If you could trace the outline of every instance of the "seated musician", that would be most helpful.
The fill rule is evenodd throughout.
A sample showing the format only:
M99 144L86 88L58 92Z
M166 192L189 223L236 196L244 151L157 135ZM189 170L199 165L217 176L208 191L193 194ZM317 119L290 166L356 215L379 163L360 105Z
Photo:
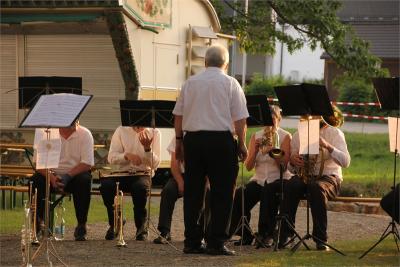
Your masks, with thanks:
M75 240L80 241L86 240L86 235L87 231L86 226L87 219L91 196L91 168L94 164L93 138L91 132L86 128L80 125L77 121L72 127L64 128L59 128L59 132L61 141L61 151L59 163L59 167L50 171L51 192L67 192L72 193L74 204L77 223L74 233ZM33 188L37 188L37 199L42 200L37 202L37 207L38 225L40 226L43 221L44 216L45 182L46 170L42 169L37 171L32 177L33 183Z
M151 183L150 179L155 174L150 172L159 166L160 160L160 154L161 138L159 130L155 129L139 127L127 127L119 126L116 130L112 137L108 158L109 163L118 165L118 173L109 178L105 178L101 179L100 191L105 205L107 209L108 217L110 226L105 235L105 240L111 240L115 238L114 227L114 219L113 204L116 193L116 183L118 180L120 190L131 193L134 209L134 220L136 228L136 240L143 241L147 240L148 235L146 222L147 218L147 214L146 205Z
M184 180L183 175L184 169L183 162L179 161L175 158L175 149L176 141L174 136L171 140L169 145L167 149L171 156L171 170L173 177L168 180L162 191L161 196L159 218L158 229L160 232L160 236L154 239L153 242L157 244L166 244L166 241L171 241L171 226L172 216L176 201L184 195ZM201 226L207 225L203 220L208 219L207 214L205 218L203 210L203 215L200 219ZM209 183L207 181L207 189L206 198L208 198Z
M261 200L259 223L259 230L260 238L264 242L263 246L272 246L272 235L276 225L275 217L277 213L277 208L279 204L279 199L276 193L280 191L280 185L279 181L280 175L279 165L281 160L272 158L269 154L270 150L276 146L284 152L284 157L281 159L285 169L289 158L289 154L291 136L288 132L280 128L279 125L281 118L280 107L272 105L271 110L274 126L268 126L252 135L250 140L249 151L245 164L248 171L255 169L255 174L251 178L244 188L244 214L242 215L242 188L236 189L233 208L231 226L230 230L231 234L236 234L241 235L241 229L237 229L239 223L240 217L245 216L247 222L250 222L251 209ZM253 238L248 223L244 228L242 240L235 242L235 245L251 245ZM292 176L286 169L283 174L285 181ZM267 133L270 133L269 137L265 137ZM275 145L272 139L277 140ZM266 138L271 139L266 142Z
M342 168L347 168L350 164L350 155L348 151L344 134L339 128L343 122L343 117L340 110L333 105L334 115L320 120L320 136L319 140L320 152L316 159L312 160L310 155L310 175L302 179L299 175L295 175L288 183L285 190L285 208L288 212L289 220L294 224L298 205L301 198L308 192L313 222L313 229L312 234L317 250L329 250L329 247L324 244L328 241L327 230L327 204L328 200L336 197L339 193L342 180ZM290 165L294 167L294 170L305 166L305 157L299 154L299 148L300 144L298 131L293 136L291 144L291 152ZM293 235L284 226L284 237Z

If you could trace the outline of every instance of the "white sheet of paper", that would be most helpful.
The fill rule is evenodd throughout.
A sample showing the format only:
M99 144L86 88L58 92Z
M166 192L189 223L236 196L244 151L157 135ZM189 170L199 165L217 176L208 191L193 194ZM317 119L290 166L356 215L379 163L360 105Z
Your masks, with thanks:
M389 138L390 148L390 152L395 152L396 142L396 126L397 128L397 150L399 153L400 149L400 118L392 117L388 117ZM398 119L398 123L397 121Z
M306 154L315 155L319 154L319 120L317 119L311 119L313 120L305 121L300 121L298 125L299 138L300 144L299 150L299 154L303 155ZM308 143L309 145L309 151L308 148Z
M71 94L54 94L50 95L42 95L37 102L23 122L21 126L26 127L44 127L48 126L53 128L58 127L67 127L71 125L78 115L82 110L90 99L92 96L87 96Z
M36 151L40 141L45 140L47 140L47 135L46 130L50 131L49 134L49 139L60 139L59 130L58 128L52 128L48 129L44 128L36 128L35 131L33 148L34 148Z
M42 140L38 143L37 150L36 165L36 169L40 169L57 168L59 164L61 148L61 140L59 139L52 139L48 140Z

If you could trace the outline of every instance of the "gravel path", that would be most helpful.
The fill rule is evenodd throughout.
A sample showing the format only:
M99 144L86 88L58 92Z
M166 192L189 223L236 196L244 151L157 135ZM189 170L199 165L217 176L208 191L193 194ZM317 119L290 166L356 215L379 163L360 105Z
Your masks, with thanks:
M173 245L177 247L178 251L167 245L158 245L151 243L155 235L151 230L149 241L143 242L133 240L134 230L132 219L128 218L128 222L125 226L125 240L128 244L127 248L115 248L116 241L104 241L104 235L108 226L104 223L91 224L88 228L88 242L73 242L73 228L68 228L66 234L66 241L53 242L61 258L70 266L125 266L129 265L140 266L233 266L238 257L213 256L201 255L186 255L181 252L183 247L183 224L182 199L177 202L173 218L172 236L173 240ZM329 225L328 230L329 240L332 245L338 240L353 240L371 238L376 240L385 229L389 221L389 217L377 215L367 215L342 212L329 212ZM2 235L0 239L1 266L17 266L21 264L20 235ZM296 221L298 234L303 235L306 229L306 208L299 208ZM244 255L261 253L253 247L243 247L239 254ZM256 229L258 214L258 205L253 211L252 228ZM46 264L43 252L35 262L35 266ZM158 214L152 214L152 222L157 225ZM154 205L159 205L159 198L153 198ZM58 266L60 263L53 262ZM313 244L309 245L314 248Z

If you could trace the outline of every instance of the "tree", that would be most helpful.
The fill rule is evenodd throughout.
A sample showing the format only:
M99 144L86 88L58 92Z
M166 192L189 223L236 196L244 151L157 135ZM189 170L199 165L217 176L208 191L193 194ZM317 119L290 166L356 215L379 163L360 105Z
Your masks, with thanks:
M248 53L275 54L275 41L285 42L290 53L302 48L307 43L313 51L319 44L338 65L345 70L347 75L367 78L386 75L386 72L380 66L381 60L369 52L369 43L357 37L350 26L342 23L336 15L338 10L341 6L341 2L336 0L249 0L248 13L244 12L244 1L222 0L211 0L217 12L221 22L223 32L237 35L240 47ZM276 28L276 23L290 25L299 33L298 38ZM232 16L232 10L236 12L236 16Z

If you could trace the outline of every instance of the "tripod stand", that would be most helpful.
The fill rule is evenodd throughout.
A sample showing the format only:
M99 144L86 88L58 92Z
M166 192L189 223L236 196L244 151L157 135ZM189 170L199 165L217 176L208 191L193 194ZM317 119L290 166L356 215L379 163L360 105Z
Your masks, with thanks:
M359 259L363 258L366 255L373 249L382 241L391 234L393 234L396 245L399 252L400 250L398 241L400 241L399 232L395 222L394 217L399 208L396 204L397 203L396 198L398 198L398 192L396 195L396 179L397 161L397 157L399 154L399 142L398 138L399 132L400 103L400 89L399 85L400 77L395 77L393 78L375 78L371 81L373 81L375 91L379 101L381 109L386 110L391 110L396 111L397 115L395 118L388 118L390 144L390 151L394 151L394 159L393 190L394 190L393 194L392 219L378 241L370 248L359 257ZM390 133L396 132L394 137L390 135L390 134Z
M394 164L393 185L393 191L394 189L393 198L393 203L391 221L377 242L360 256L359 259L361 259L365 256L372 250L382 241L391 234L393 234L394 240L396 244L398 252L399 250L400 252L399 244L400 240L399 231L398 231L394 217L396 210L400 208L396 206L396 197L398 197L398 194L396 194L396 176L397 158L398 154L397 145L398 140L397 139L399 123L399 117L397 117L396 120L396 132L394 156Z

